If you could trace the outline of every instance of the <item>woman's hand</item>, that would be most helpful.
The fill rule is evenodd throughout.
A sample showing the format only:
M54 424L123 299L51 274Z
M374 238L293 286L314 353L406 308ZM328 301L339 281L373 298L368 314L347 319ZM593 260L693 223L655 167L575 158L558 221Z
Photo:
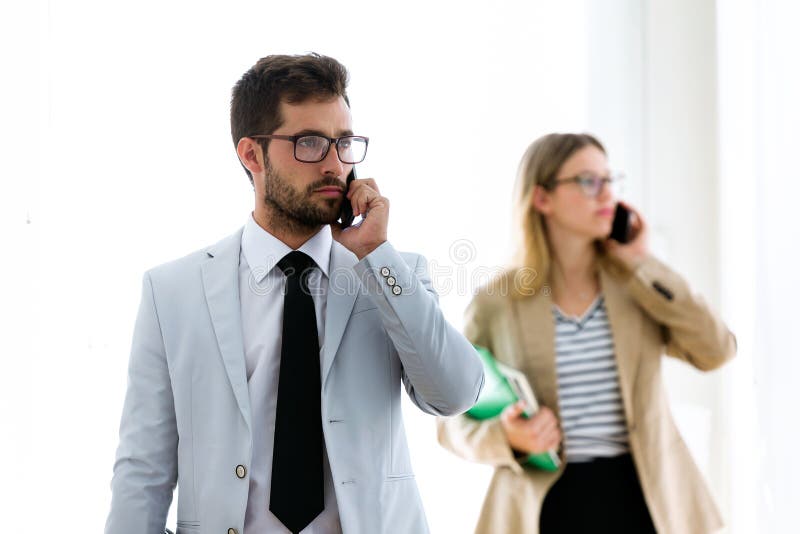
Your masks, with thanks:
M557 448L561 440L561 434L556 417L550 409L543 407L531 418L527 419L522 416L525 407L524 402L521 401L507 407L500 416L500 420L510 445L514 449L521 452L536 454Z
M606 239L605 244L606 250L610 256L614 258L620 262L631 271L635 271L638 266L649 256L648 237L648 227L645 222L640 213L627 203L619 202L631 212L631 235L634 237L627 243L623 244L611 239Z

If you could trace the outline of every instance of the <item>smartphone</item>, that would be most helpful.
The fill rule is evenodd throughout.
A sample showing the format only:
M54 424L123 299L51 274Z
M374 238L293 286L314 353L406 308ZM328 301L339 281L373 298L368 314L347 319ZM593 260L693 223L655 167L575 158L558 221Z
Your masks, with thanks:
M611 231L609 238L624 244L630 241L631 237L631 212L620 203L617 203Z
M352 206L350 200L345 196L342 200L340 215L340 221L342 230L352 225L354 218ZM346 179L346 186L345 195L348 193L351 182L356 179L355 168L353 168Z

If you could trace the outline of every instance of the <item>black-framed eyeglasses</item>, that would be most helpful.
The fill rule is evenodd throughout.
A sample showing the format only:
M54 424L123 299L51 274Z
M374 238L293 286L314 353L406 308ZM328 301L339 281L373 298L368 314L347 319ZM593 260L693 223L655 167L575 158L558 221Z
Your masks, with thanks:
M598 196L605 185L613 187L614 193L617 193L624 178L624 174L618 173L608 176L601 176L590 173L582 173L570 178L559 179L551 181L548 189L553 190L559 185L569 183L575 183L579 185L583 193L588 197L594 198Z
M338 158L344 164L355 164L360 163L365 159L369 138L361 136L348 135L336 138L329 138L318 134L288 135L265 135L251 135L247 137L259 139L274 139L292 141L294 145L294 156L297 161L308 163L318 163L326 158L332 144L335 144Z

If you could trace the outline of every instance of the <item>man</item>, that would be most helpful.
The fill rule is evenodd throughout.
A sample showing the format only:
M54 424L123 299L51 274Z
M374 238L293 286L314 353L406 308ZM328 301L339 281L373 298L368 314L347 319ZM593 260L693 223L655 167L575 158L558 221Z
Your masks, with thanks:
M162 533L174 486L178 485L178 533L422 533L428 529L409 459L400 406L400 380L411 398L424 412L445 416L463 412L475 402L484 381L481 365L469 343L443 319L422 256L398 253L387 240L389 204L373 179L356 179L348 188L345 178L365 156L368 139L353 135L345 68L333 59L315 55L266 57L257 62L234 87L231 108L232 135L241 162L255 187L255 207L244 228L213 246L146 272L130 357L128 389L123 410L106 533ZM343 229L337 221L347 199L361 224Z

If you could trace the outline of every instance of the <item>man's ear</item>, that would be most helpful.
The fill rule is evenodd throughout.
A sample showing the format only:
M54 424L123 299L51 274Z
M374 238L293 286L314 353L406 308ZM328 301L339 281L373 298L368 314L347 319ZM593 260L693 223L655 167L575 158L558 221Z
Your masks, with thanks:
M259 174L264 172L263 152L261 146L256 140L246 137L242 137L237 144L236 151L241 163L253 175Z
M552 211L550 193L543 187L539 185L535 185L531 199L531 204L537 211L547 216Z

